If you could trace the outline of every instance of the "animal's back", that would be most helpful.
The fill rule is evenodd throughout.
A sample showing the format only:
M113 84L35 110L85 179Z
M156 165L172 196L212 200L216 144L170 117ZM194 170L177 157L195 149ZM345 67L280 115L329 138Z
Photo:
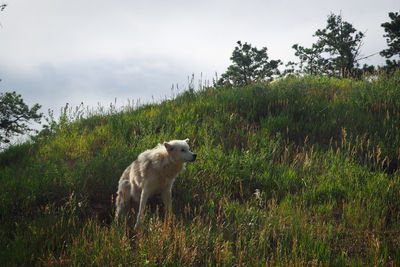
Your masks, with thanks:
M125 180L129 180L129 176L132 166L134 162L132 163L125 169L120 178L119 183L120 183Z
M148 159L148 155L150 151L150 149L139 154L138 158L134 161L125 169L120 178L119 182L121 182L124 180L131 180L136 178L134 177L140 178L144 176L145 174L145 170L150 162Z

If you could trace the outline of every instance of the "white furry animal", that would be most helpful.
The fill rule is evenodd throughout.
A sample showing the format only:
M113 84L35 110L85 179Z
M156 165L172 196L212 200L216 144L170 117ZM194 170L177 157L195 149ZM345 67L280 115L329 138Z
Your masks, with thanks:
M140 225L140 220L144 210L148 198L156 194L160 194L166 211L170 211L171 207L171 190L174 181L179 172L183 169L185 162L191 161L195 161L197 155L189 150L189 139L184 140L175 140L161 144L154 148L141 153L135 161L125 169L119 181L117 196L116 201L117 217L122 217L131 207L133 201L140 205L139 207L135 229Z

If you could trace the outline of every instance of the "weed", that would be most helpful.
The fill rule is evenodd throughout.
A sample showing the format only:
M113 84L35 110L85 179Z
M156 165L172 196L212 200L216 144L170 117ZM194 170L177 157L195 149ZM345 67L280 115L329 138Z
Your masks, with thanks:
M381 76L371 82L311 76L299 78L292 77L273 83L255 84L240 88L201 87L198 91L191 90L183 92L174 99L148 105L132 104L120 110L112 106L95 110L65 107L58 121L50 117L46 128L29 142L8 148L0 154L0 265L210 265L285 265L334 265L400 265L400 173L398 169L400 158L400 100L399 72L390 77ZM122 223L113 221L115 192L122 170L143 151L165 140L188 138L192 140L193 149L199 156L197 163L188 165L178 178L173 189L173 215L165 217L158 213L158 200L149 201L156 208L148 209L142 230L132 232L133 217Z

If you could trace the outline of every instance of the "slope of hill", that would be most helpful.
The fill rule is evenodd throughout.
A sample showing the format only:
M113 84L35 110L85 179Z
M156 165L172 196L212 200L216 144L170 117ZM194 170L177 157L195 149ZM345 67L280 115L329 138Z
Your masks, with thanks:
M166 264L195 265L291 265L339 265L348 264L371 265L400 265L400 157L400 72L389 78L380 77L375 81L340 80L320 77L289 78L273 83L254 85L243 88L205 88L197 92L189 90L172 100L118 112L112 109L91 114L80 109L64 113L57 122L51 121L46 129L29 143L14 146L0 154L0 265L62 264L103 265L162 265ZM158 199L151 201L141 230L133 232L134 218L129 218L126 224L118 224L113 220L115 191L122 171L141 152L165 140L187 138L191 139L193 151L198 154L198 161L187 165L176 181L173 190L173 216L164 219Z

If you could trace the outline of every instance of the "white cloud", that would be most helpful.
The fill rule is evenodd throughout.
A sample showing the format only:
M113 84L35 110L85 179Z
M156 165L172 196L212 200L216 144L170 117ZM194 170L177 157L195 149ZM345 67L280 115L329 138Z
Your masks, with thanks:
M27 101L58 109L67 102L76 103L84 102L94 106L99 101L106 103L112 102L115 97L119 99L134 98L148 99L152 95L157 99L169 95L172 83L186 84L188 75L195 73L198 77L202 71L204 79L212 79L215 72L222 73L229 64L229 58L238 39L260 47L267 46L270 59L295 60L291 47L295 42L308 47L314 40L311 35L318 29L325 27L327 15L331 12L342 12L343 18L353 24L358 30L367 31L362 54L368 55L384 49L386 45L380 24L388 20L387 12L400 10L400 4L397 0L369 1L319 1L315 0L297 1L263 1L259 0L239 1L186 1L182 0L160 1L113 1L107 0L65 1L43 0L29 1L13 0L0 15L0 78L4 79L0 84L0 88L14 89L27 96ZM379 64L385 60L377 56L368 60L368 64Z

